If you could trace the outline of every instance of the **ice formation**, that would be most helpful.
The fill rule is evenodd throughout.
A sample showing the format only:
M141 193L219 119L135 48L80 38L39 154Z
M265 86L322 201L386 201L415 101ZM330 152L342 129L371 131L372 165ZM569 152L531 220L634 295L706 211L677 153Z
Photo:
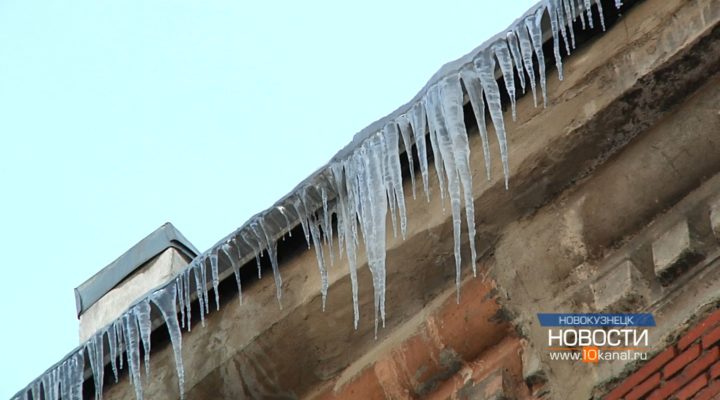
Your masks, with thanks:
M530 88L536 107L538 82L544 106L548 105L546 69L541 22L545 17L550 21L554 58L558 76L562 79L562 52L569 54L575 47L574 23L578 20L582 28L605 27L601 2L588 0L545 0L530 10L507 29L449 68L441 71L414 100L379 123L373 124L357 136L349 150L343 150L331 162L270 209L258 215L193 261L170 282L150 293L16 395L17 400L82 399L86 356L94 382L95 399L102 399L106 358L116 382L121 368L127 367L137 400L143 399L143 364L146 377L150 374L150 346L153 321L164 324L168 330L175 361L180 398L184 397L184 377L181 328L191 331L192 303L196 298L201 325L210 309L209 283L213 290L216 309L220 309L219 286L221 277L220 264L229 265L233 270L242 304L240 266L255 258L260 278L262 270L261 257L266 254L272 267L278 302L282 305L282 280L277 258L277 240L290 232L290 228L299 223L309 247L314 247L321 283L322 306L324 310L328 287L328 264L334 264L336 259L346 259L350 275L355 328L359 321L358 281L357 272L361 262L359 249L364 248L374 290L375 332L385 319L387 213L395 236L407 237L408 230L401 158L405 153L414 199L416 195L415 164L419 170L426 200L430 200L428 139L432 151L442 204L449 200L452 217L457 291L460 296L462 225L464 211L473 274L476 260L474 203L468 137L465 121L464 100L466 95L479 129L487 179L491 178L491 156L486 118L489 114L498 141L505 186L509 185L508 145L501 100L504 91L510 102L512 117L516 116L516 96ZM499 76L503 77L503 89L497 82ZM623 1L615 0L615 7L620 8Z

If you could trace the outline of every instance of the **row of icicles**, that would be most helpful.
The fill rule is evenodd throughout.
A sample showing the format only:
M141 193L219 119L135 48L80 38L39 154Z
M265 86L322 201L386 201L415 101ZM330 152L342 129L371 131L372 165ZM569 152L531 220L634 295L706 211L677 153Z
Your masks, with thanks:
M594 26L591 0L546 0L507 30L505 35L487 43L473 60L429 87L421 100L409 107L405 113L386 123L382 129L368 137L344 159L332 162L321 174L323 183L303 187L264 214L255 217L232 235L197 258L171 282L149 294L18 394L16 400L35 400L82 399L86 355L93 375L96 399L102 399L106 355L116 382L125 357L137 399L143 400L141 364L145 364L145 376L149 376L150 337L152 329L151 305L160 313L168 330L175 358L180 397L184 399L184 374L181 345L181 328L191 329L191 304L194 285L202 323L210 308L207 268L210 267L210 281L219 310L219 257L225 257L232 266L242 301L239 269L246 256L255 257L260 271L260 257L264 251L270 260L280 303L282 280L277 260L277 236L289 227L292 217L300 221L308 246L314 246L321 280L321 292L324 310L328 287L327 256L331 265L336 257L346 257L351 281L355 329L359 320L357 268L360 244L364 246L374 288L375 331L385 319L385 298L386 218L389 210L393 233L406 237L407 223L400 156L402 143L409 167L412 195L416 197L415 164L417 160L426 199L430 200L429 188L428 142L435 159L434 163L443 204L449 197L453 224L457 292L459 297L461 270L461 214L464 207L470 247L472 269L475 274L475 230L469 146L463 111L464 95L468 98L479 128L488 180L491 162L485 115L489 114L498 140L506 189L508 184L509 166L500 90L495 74L497 62L510 100L513 120L516 114L516 77L523 94L529 85L536 107L538 79L543 102L547 106L546 76L541 21L546 12L549 17L558 76L562 79L561 39L568 54L575 46L573 23L579 18L583 29ZM594 0L603 31L605 24L600 0ZM283 218L268 218L271 212ZM615 0L616 7L623 5Z

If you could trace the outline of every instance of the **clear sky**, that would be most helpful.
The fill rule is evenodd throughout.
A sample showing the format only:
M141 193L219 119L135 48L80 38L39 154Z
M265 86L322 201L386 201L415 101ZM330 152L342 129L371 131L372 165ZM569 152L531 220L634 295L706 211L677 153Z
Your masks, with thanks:
M434 2L412 1L316 2L144 0L1 0L0 7L0 241L2 281L0 331L0 399L10 397L79 344L73 289L167 220L203 251L258 212L268 207L333 156L359 130L411 99L441 65L459 57L507 26L533 4L535 0L499 1L477 0Z

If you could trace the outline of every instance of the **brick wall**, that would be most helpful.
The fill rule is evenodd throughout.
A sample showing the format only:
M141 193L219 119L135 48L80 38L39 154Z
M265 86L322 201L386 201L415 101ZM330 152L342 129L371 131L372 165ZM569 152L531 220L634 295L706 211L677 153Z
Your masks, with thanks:
M720 309L713 312L698 324L692 327L672 345L665 349L626 378L607 394L604 400L631 399L646 399L650 400L663 399L696 399L701 400L720 399Z

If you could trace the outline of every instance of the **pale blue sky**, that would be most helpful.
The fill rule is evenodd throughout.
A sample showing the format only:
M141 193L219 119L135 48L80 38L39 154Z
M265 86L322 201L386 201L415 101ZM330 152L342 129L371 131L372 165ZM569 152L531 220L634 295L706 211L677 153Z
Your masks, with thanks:
M354 133L408 101L442 64L460 57L516 19L536 1L367 1L350 5L339 2L269 2L158 0L0 0L0 250L2 254L2 322L0 328L0 398L9 398L78 344L73 289L161 224L169 220L203 251L257 212L270 206L350 141Z

